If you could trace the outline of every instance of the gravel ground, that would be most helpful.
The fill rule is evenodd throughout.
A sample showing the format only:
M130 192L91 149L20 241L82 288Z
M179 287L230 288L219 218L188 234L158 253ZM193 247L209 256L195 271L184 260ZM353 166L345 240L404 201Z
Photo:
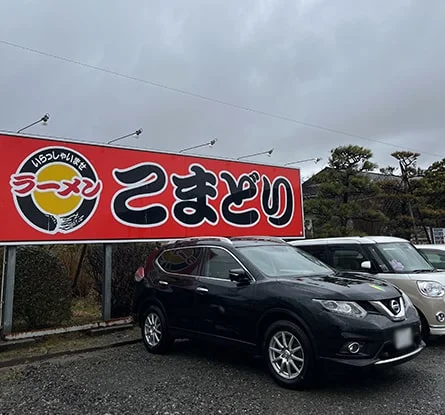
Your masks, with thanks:
M445 341L440 341L427 348L417 359L397 367L370 373L331 374L323 378L314 389L303 391L290 391L277 386L263 368L261 361L247 357L239 353L185 342L177 343L172 353L166 356L148 355L142 343L20 366L0 370L0 414L83 414L119 415L124 414L338 414L435 414L445 414Z

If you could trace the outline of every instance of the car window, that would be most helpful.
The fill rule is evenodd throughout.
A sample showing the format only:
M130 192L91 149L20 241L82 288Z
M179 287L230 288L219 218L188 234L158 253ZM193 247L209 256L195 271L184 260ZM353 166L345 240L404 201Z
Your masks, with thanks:
M168 250L165 250L157 259L158 264L165 272L186 275L195 276L199 275L200 266L204 250L201 248L194 248L184 248Z
M203 275L207 277L217 278L222 279L229 279L229 271L233 269L237 269L242 268L240 264L230 253L223 249L219 248L208 248L207 251L206 257L203 264Z
M436 250L432 249L424 249L420 252L423 252L429 261L430 262L437 268L441 268L441 269L445 268L445 251Z
M433 270L433 268L429 262L425 259L415 247L408 242L395 242L391 243L381 243L374 245L378 251L386 260L394 272L399 273L422 272L428 272Z
M240 247L239 250L246 258L267 276L272 277L293 277L302 275L307 276L323 275L332 274L333 270L321 262L310 255L301 251L296 247L285 245L263 245L259 246L254 246Z
M440 257L437 253L433 252L425 251L426 256L429 261L432 262L436 262L440 261Z
M332 268L332 270L334 270L330 265L323 261L319 258L308 251L304 249L302 249L298 247L294 247L297 251L310 260L315 263L320 265L320 266Z
M421 252L424 252L428 258L445 259L445 251L433 249L422 249Z
M389 273L390 271L389 267L385 264L384 258L375 247L377 245L367 245L367 249L370 254L371 263L372 265L371 269L377 272L380 270L384 273Z
M324 245L308 245L302 246L298 245L296 247L301 249L313 256L317 258L323 262L327 262L326 254L326 250Z
M332 253L333 267L339 270L345 270L358 271L362 269L361 265L364 260L365 262L365 257L358 248L350 247L332 247L331 249Z

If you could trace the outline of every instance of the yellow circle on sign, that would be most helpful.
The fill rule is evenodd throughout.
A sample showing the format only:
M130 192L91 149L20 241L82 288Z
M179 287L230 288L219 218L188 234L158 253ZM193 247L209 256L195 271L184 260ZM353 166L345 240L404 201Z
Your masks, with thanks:
M39 208L46 213L53 215L64 215L72 212L78 207L82 200L81 196L75 195L71 195L66 198L60 197L53 190L49 191L40 191L36 190L34 193L34 199ZM43 168L37 175L37 183L50 182L57 182L61 184L61 189L66 188L61 183L62 180L71 180L78 175L77 171L73 168L67 165L63 164L54 163Z

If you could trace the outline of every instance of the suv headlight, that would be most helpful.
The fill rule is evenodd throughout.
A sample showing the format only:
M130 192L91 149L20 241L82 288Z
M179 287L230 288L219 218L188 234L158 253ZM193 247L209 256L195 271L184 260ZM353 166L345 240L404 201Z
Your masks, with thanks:
M359 318L363 318L368 314L361 306L354 302L348 301L324 300L314 299L314 301L322 305L322 307L328 311L347 316Z
M441 284L439 282L433 281L417 281L417 284L418 288L422 295L429 297L435 298L442 297L445 295L445 287Z
M405 308L412 307L413 307L413 304L411 300L407 294L404 291L400 290L405 306Z

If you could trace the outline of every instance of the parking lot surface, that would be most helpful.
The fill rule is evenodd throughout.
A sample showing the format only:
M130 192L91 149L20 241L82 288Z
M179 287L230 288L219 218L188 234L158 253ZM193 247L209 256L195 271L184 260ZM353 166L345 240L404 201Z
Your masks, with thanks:
M285 390L276 385L264 369L261 361L233 351L185 342L176 344L171 354L164 356L148 355L142 343L67 357L0 370L0 414L99 414L103 415L126 414L329 414L445 414L445 340L433 342L417 359L397 367L368 373L346 373L325 375L312 390L298 391Z

